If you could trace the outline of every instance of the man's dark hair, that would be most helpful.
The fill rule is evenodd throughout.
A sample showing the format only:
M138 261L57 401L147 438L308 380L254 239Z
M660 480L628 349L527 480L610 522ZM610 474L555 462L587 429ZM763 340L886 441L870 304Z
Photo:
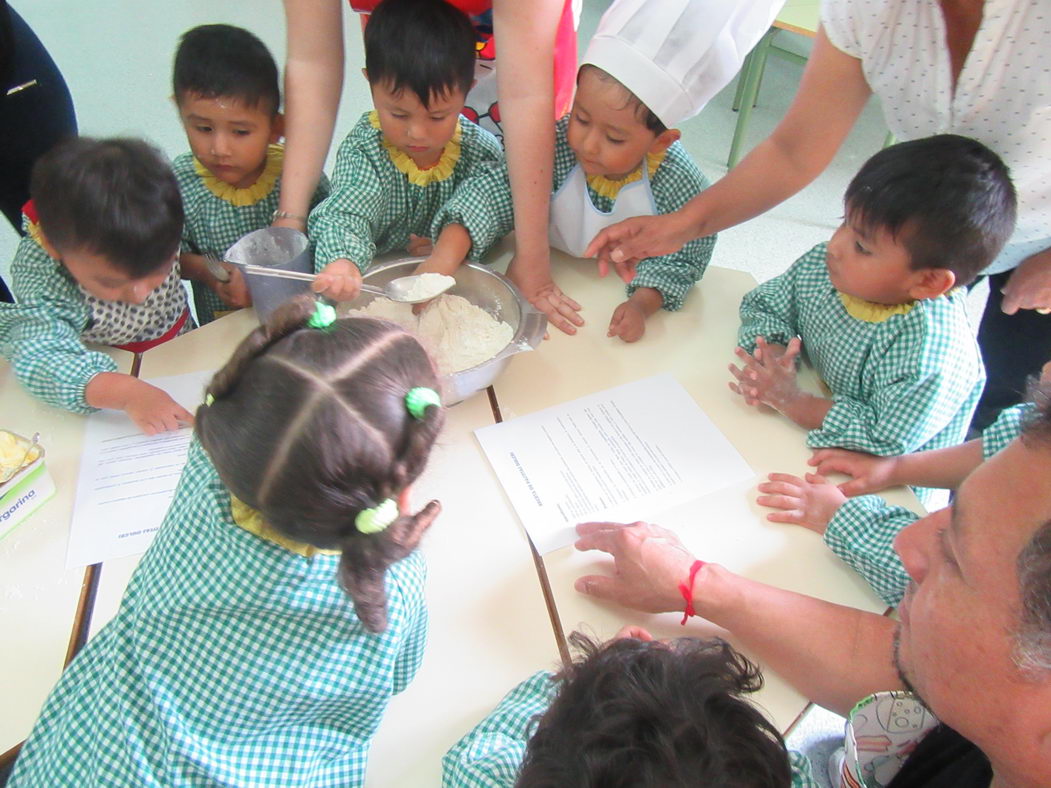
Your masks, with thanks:
M996 257L1012 233L1016 214L1016 196L1007 168L995 153L978 141L957 135L944 134L892 145L869 158L848 186L845 198L846 216L868 230L886 230L907 248L912 270L943 268L954 272L957 286L967 284Z
M184 218L182 203L176 180L167 161L159 151L139 139L96 139L79 137L62 142L38 160L33 168L30 189L43 234L60 254L76 251L85 251L105 257L112 265L134 278L147 276L172 261L179 248Z
M789 785L791 778L787 752L777 728L742 696L762 687L760 670L722 640L683 638L667 643L621 638L600 646L577 632L569 638L582 655L562 677L564 681L553 704L540 719L529 745L516 785L522 788L625 788L707 786L713 788L772 788Z
M176 101L181 102L186 95L194 95L206 98L233 98L272 116L278 112L280 105L277 67L271 53L255 35L241 28L223 24L213 24L192 28L181 37L175 56L173 71L173 90Z
M456 92L468 93L474 78L476 36L470 21L464 13L443 0L383 0L369 18L364 35L367 76L370 84L384 84L394 93L409 88L426 108L433 97L443 97Z

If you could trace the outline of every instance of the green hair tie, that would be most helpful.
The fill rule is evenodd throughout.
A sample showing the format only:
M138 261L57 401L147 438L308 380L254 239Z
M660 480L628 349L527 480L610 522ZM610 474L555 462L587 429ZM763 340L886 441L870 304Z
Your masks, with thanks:
M336 311L334 307L322 301L318 300L315 305L315 310L306 323L309 327L317 329L324 329L329 327L336 321Z
M405 397L405 401L407 409L412 416L418 420L424 420L426 413L426 409L431 406L441 407L441 400L439 395L434 389L426 387L415 387L408 391Z
M399 514L398 506L395 500L389 498L372 508L363 510L358 513L355 519L355 525L358 531L364 534L375 534L383 531L398 518Z
M215 400L214 396L209 392L205 397L204 402L206 406L211 406Z

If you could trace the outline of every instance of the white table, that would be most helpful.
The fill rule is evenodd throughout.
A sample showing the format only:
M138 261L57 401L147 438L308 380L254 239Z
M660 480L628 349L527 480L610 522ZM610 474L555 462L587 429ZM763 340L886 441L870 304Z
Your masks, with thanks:
M816 534L799 527L771 523L764 518L768 510L755 504L755 485L772 470L802 474L806 469L805 431L778 414L755 411L729 390L727 365L733 360L740 299L756 282L746 273L710 267L698 287L692 291L682 312L661 312L649 319L645 336L633 345L605 335L613 308L624 299L623 284L612 276L599 279L594 264L553 252L553 270L557 284L581 304L587 324L573 337L554 330L539 352L519 356L493 387L505 420L653 374L671 372L756 471L756 479L651 518L676 531L697 555L754 579L865 610L881 612L886 608L855 572L835 557ZM569 547L543 556L559 615L567 632L584 625L605 639L626 623L641 624L660 637L710 633L713 629L695 620L683 629L677 615L650 616L593 600L574 591L573 580L584 574L609 571L610 561L601 553L582 554ZM766 685L756 698L782 731L787 729L805 707L807 701L770 670L765 671ZM912 494L901 489L890 496L896 503L920 507ZM817 384L812 374L807 373L811 387Z
M55 495L0 542L0 630L3 634L3 646L0 650L0 691L4 712L0 716L0 761L27 736L47 696L68 661L88 575L92 568L65 569L68 533L78 477L85 418L47 405L32 397L21 387L8 363L0 359L0 427L28 436L38 431L46 454L46 464L56 486ZM129 373L134 359L133 353L100 347L116 361L120 372Z

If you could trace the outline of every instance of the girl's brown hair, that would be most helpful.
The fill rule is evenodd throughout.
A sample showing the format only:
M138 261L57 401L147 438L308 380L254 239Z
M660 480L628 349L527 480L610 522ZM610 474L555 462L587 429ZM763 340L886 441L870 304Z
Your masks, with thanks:
M320 548L341 550L339 580L354 602L358 617L369 631L378 632L386 628L385 570L412 552L441 507L433 500L416 515L402 515L381 533L363 534L354 526L357 514L397 495L419 476L445 417L442 407L429 406L418 420L406 408L406 393L414 387L440 388L434 365L416 339L395 324L367 318L344 318L323 329L308 328L306 322L316 309L313 298L304 295L278 308L267 324L250 333L208 386L209 403L197 409L196 431L225 485L239 500L260 511L266 521L288 537Z

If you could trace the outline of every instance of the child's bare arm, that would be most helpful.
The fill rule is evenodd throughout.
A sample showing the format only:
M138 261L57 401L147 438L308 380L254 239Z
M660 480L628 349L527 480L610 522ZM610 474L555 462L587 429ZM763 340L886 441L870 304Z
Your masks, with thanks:
M906 484L917 486L955 489L983 460L983 443L980 438L952 447L892 457L881 457L865 453L839 449L822 449L815 452L808 462L821 474L837 472L849 475L853 479L838 486L848 496L862 495Z
M444 226L427 259L416 268L416 274L429 273L439 273L451 276L464 261L471 249L472 241L467 229L463 225L452 223Z
M617 336L626 342L635 342L644 335L646 319L660 309L663 304L663 296L657 289L646 287L640 287L624 302L615 309L608 329L607 336L612 337Z
M177 429L181 426L193 424L193 416L162 390L132 376L114 372L104 372L96 375L90 380L85 389L85 400L91 407L124 410L144 433L151 434Z

